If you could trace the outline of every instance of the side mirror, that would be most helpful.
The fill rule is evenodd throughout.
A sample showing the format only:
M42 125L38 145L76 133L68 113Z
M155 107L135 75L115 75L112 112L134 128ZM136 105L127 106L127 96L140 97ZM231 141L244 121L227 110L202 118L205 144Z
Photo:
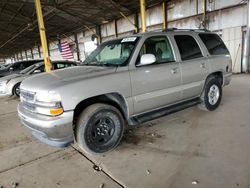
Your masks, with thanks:
M13 69L15 68L11 67L9 69L10 72L14 70Z
M155 63L156 62L156 58L154 54L145 54L141 56L140 62L139 66L149 65Z
M41 70L36 70L32 73L34 74L41 73Z

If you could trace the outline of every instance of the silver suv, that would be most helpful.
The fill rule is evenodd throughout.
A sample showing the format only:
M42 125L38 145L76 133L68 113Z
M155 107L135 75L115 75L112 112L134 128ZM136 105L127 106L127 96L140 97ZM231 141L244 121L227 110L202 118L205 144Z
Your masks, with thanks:
M160 116L197 104L203 109L213 111L219 106L222 95L222 87L229 84L231 79L231 60L228 50L219 36L214 33L202 30L187 30L169 29L169 30L139 34L104 42L86 59L83 66L74 67L49 73L44 73L24 80L21 85L21 102L18 107L18 111L22 124L29 128L35 137L41 141L50 145L60 147L67 146L75 140L83 151L94 154L110 151L118 145L123 135L125 124L135 125Z

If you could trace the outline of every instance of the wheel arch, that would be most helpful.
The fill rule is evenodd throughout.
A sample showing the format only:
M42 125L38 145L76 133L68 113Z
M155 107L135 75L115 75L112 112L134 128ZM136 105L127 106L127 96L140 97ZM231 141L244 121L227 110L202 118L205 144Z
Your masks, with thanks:
M220 80L221 85L223 85L223 72L221 71L215 71L215 72L208 74L205 80L202 90L201 95L203 94L205 87L207 83L208 79L215 77L218 77Z
M218 77L219 78L222 85L223 85L223 72L221 71L218 71L214 72L208 75L206 79L206 80L205 84L209 78L214 77Z
M87 107L93 104L98 103L102 103L111 105L117 108L122 114L125 120L127 120L129 116L128 107L127 101L126 100L121 94L117 93L106 93L108 94L103 94L91 97L83 100L77 104L74 110L74 125L81 112Z

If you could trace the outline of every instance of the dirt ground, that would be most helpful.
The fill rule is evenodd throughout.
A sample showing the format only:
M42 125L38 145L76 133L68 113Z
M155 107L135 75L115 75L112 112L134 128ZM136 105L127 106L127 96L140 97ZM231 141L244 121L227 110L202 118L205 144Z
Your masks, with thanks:
M64 149L60 149L47 146L35 140L27 129L20 124L16 110L18 99L11 97L0 98L0 187L9 188L15 187L26 188L55 188L59 187L68 188L114 188L118 187L137 188L189 188L193 187L206 188L250 188L250 182L250 83L250 75L235 75L230 86L224 88L221 106L215 112L205 112L200 110L195 106L168 116L163 117L126 131L125 135L119 147L115 150L107 154L99 156L90 156L78 151L76 144Z

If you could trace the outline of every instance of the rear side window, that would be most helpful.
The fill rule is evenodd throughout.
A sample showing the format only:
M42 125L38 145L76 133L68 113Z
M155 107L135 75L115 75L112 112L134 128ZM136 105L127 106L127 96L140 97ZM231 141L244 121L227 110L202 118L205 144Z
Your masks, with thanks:
M22 62L22 63L21 67L26 68L36 63L33 61L25 61L27 62Z
M202 53L196 41L192 36L186 35L175 35L174 37L178 47L181 57L182 60L188 60L203 57Z
M200 37L203 42L211 55L222 55L229 54L229 52L222 40L218 35L214 34L199 34Z

